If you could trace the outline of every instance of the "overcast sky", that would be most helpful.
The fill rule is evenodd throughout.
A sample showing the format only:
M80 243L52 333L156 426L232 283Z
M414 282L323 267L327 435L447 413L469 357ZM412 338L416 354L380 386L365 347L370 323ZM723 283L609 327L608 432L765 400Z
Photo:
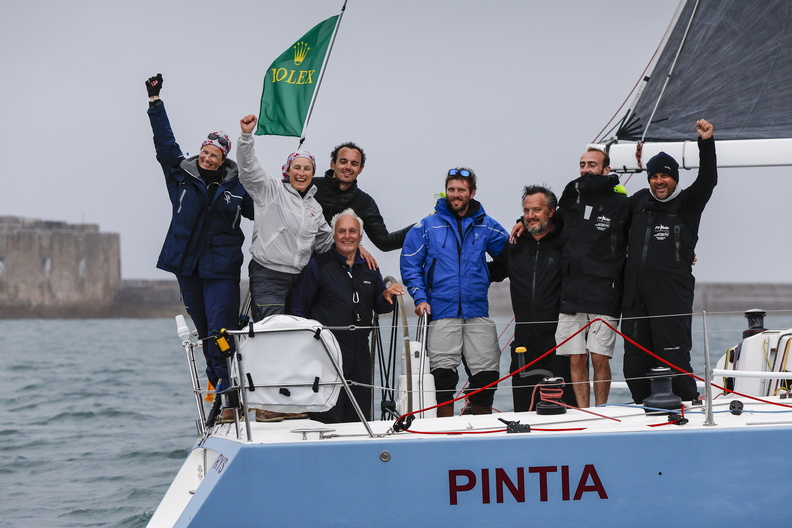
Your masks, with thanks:
M509 227L521 213L520 195L523 184L547 183L558 193L576 176L579 155L618 109L651 58L677 6L677 0L461 1L409 0L386 2L349 0L307 134L306 148L316 156L321 172L328 167L332 146L352 139L366 150L368 161L358 183L375 198L391 231L429 215L447 169L461 164L474 168L479 176L478 198L492 217ZM165 80L162 93L181 149L195 155L207 132L223 128L235 141L230 157L235 158L240 116L258 112L263 77L270 62L318 22L341 11L342 0L278 0L162 2L50 1L6 2L2 9L6 50L0 58L3 79L0 105L4 134L0 142L0 155L6 163L0 200L0 214L99 225L102 231L120 233L123 278L171 278L154 267L170 218L170 208L152 143L144 79L161 71ZM703 217L695 274L700 282L789 282L788 223L785 213L792 188L789 169L721 170L721 180ZM257 135L256 150L264 168L276 174L298 139ZM385 275L398 275L398 252L375 252ZM643 174L628 182L629 193L647 185ZM695 171L682 171L682 187L694 180Z

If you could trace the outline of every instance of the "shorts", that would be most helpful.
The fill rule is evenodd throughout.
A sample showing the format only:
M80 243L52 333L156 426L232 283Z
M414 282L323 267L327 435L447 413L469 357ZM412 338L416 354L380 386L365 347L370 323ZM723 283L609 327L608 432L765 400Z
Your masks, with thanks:
M613 356L616 338L616 333L601 321L597 321L568 341L564 345L557 348L556 353L560 355L568 355L586 354L590 352L609 357ZM616 328L618 324L618 319L610 316L586 313L568 314L559 314L559 320L555 336L556 343L561 343L594 319L601 319Z
M485 371L499 371L500 351L498 344L496 327L494 321L486 316L468 319L454 318L446 318L432 321L428 328L427 351L431 371L439 368L455 370L462 360L462 355L472 376Z

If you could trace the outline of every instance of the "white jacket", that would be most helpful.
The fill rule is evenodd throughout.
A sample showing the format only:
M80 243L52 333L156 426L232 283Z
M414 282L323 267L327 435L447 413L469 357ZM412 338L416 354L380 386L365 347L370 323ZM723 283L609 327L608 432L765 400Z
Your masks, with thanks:
M308 262L313 251L322 252L329 250L333 241L332 231L323 216L321 205L313 198L317 187L311 186L303 198L289 183L284 183L282 179L269 176L259 164L254 151L254 141L252 135L242 134L238 140L237 159L240 180L255 204L254 230L250 251L254 261L271 270L294 274L299 274Z

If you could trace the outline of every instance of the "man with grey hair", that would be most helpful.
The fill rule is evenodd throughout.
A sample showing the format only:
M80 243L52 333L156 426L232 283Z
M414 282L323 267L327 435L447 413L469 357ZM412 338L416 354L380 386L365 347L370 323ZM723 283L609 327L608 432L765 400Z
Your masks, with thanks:
M403 289L398 283L385 286L379 269L370 270L359 250L363 231L363 222L352 209L346 209L331 219L334 243L328 252L313 255L297 280L291 299L291 314L313 319L329 327L338 341L342 352L344 378L366 385L371 385L371 359L368 342L373 312L386 313L393 309L393 296L404 294ZM314 414L312 418L328 423L356 421L360 420L345 391L341 391L338 402L334 408L327 412ZM372 392L369 387L354 385L351 390L364 414L370 419Z

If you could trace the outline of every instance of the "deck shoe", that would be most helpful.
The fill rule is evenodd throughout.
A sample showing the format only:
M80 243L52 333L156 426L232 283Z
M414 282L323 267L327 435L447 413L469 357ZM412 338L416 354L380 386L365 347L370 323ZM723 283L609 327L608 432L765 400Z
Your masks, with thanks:
M287 420L298 419L306 419L309 417L308 413L302 412L304 413L284 413L283 418Z
M256 409L255 413L257 422L279 422L284 420L284 413L282 413L266 410Z
M218 417L215 423L230 423L234 422L234 413L235 409L231 408L224 408Z

